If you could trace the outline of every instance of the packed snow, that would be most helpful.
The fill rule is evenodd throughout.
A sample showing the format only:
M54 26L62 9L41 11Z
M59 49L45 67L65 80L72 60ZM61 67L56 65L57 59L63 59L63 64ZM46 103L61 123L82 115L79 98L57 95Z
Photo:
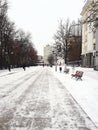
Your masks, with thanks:
M72 95L75 99L81 106L83 109L96 125L98 128L98 71L96 71L92 68L75 67L74 68L69 66L66 67L70 69L69 74L65 74L64 71L64 66L62 66L62 71L60 74L59 67L58 65L57 70L56 72L55 69L56 71L55 67L51 70L53 71L55 76L59 79ZM77 81L76 79L71 77L71 74L76 74L74 73L78 70L85 72L83 74L82 81L80 80Z
M27 115L30 119L34 114L33 112L29 113L28 114L28 110L33 109L34 109L33 106L31 105L37 101L38 102L39 98L37 98L37 95L40 95L40 90L39 89L42 84L41 82L39 83L38 84L38 88L35 88L37 87L37 83L34 85L35 82L39 77L43 68L44 67L29 67L31 68L26 68L26 71L25 71L21 68L16 69L12 69L10 73L8 70L0 70L0 89L3 91L0 91L0 99L1 97L0 105L0 109L1 115L0 113L1 116L4 110L4 114L8 114L8 118L11 118L13 112L9 113L9 107L12 111L16 110L16 114L15 112L14 115L16 119L16 125L19 125L19 120L21 121L20 115L17 115L17 113L21 112L21 115ZM70 70L68 74L64 73L64 68L62 65L62 72L59 71L59 66L57 67L57 71L55 70L55 66L53 67L48 67L51 72L58 78L65 88L67 88L68 92L71 93L72 97L74 97L74 100L80 105L82 110L84 111L97 127L98 127L98 71L93 70L93 68L72 67L68 66L66 67L70 69ZM43 96L44 97L44 101L50 100L53 107L57 105L60 100L62 103L64 95L63 89L56 89L52 90L50 86L49 93L47 87L46 90L41 93L43 95L39 96L41 99L42 97L41 103L43 100ZM71 74L73 74L77 71L75 70L81 70L84 72L83 75L82 80L77 80L73 77L72 79ZM52 78L50 78L49 83L52 87ZM35 90L31 89L32 84L32 82L35 87L34 89ZM35 113L36 117L41 114L42 116L42 113ZM44 110L40 110L44 113L47 111L45 107ZM41 109L41 105L40 107L38 103L36 105L39 109ZM57 95L53 95L53 91L56 91ZM56 112L58 109L58 115L59 113L59 108L55 108ZM34 95L33 95L29 92L32 91L34 91ZM32 106L32 107L33 108L29 108L28 103ZM62 120L62 118L60 119L58 119L58 125L60 123L59 120ZM14 107L16 102L17 106L15 109ZM43 102L46 103L48 106L48 102ZM28 93L28 96L24 96ZM57 121L55 119L51 121ZM34 101L30 101L33 99L34 99ZM26 109L27 109L27 111L23 111ZM47 81L44 83L47 84ZM50 94L50 97L47 95ZM58 95L60 95L59 99L58 96ZM17 99L20 97L20 100ZM27 100L24 100L25 97ZM5 110L8 108L8 111ZM19 130L21 129L22 130L22 126ZM29 89L27 89L28 87L29 85ZM48 117L47 113L46 116ZM21 94L23 93L24 91L24 94ZM22 103L23 105L23 106L21 105ZM15 128L11 129L14 130L14 129ZM42 79L43 81L43 76ZM36 112L38 111L37 109ZM37 71L37 75L36 73ZM39 71L39 75L38 73ZM2 99L3 97L3 101Z

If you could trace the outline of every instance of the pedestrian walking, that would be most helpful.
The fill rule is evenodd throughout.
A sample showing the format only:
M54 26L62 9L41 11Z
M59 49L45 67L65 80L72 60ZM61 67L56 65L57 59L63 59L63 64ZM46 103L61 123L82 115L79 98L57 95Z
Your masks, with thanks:
M25 65L23 65L24 72L26 70Z
M60 65L59 69L61 73L62 71L62 67Z
M10 73L11 69L10 65L9 64L8 69Z

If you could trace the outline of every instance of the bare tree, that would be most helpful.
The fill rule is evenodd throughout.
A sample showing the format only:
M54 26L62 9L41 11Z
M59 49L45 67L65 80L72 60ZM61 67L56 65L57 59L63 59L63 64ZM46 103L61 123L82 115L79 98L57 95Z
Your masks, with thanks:
M71 55L72 55L71 51L75 53L77 52L73 50L71 50L71 49L77 45L75 44L76 42L79 49L79 54L77 54L77 56L80 55L81 51L80 52L81 48L81 46L82 38L81 40L82 34L82 27L79 19L77 24L75 21L73 21L70 23L68 18L64 24L62 20L60 21L58 29L55 35L54 34L55 43L55 45L54 43L56 49L57 55L58 56L63 57L65 61L65 65L69 60L71 56L72 57ZM69 43L70 40L72 43ZM73 56L76 56L74 53ZM73 58L74 60L75 58L75 57Z
M19 66L23 66L23 65L27 66L35 64L38 60L37 52L34 47L34 43L33 45L31 38L31 34L29 33L24 32L23 30L19 29L17 32L15 39L15 43L14 52L16 56L16 58L14 58L19 60L16 60L16 62L18 65Z
M0 0L0 66L1 70L3 68L9 68L10 71L10 66L20 66L24 64L28 65L32 65L36 63L34 62L37 62L38 57L37 55L37 51L35 49L31 39L31 34L29 33L27 33L20 29L21 30L16 30L15 25L15 23L11 22L8 17L7 12L8 8L8 4L6 0Z
M1 69L4 65L4 63L5 59L3 54L4 50L4 44L3 46L4 41L4 37L5 27L7 19L7 15L8 5L6 1L7 0L0 0L0 67Z
M69 20L68 18L64 24L62 20L60 20L58 29L55 35L54 36L55 44L57 48L57 54L58 56L62 56L64 59L65 60L65 64L66 64L67 58L67 44L66 40L69 34L69 29L70 25Z

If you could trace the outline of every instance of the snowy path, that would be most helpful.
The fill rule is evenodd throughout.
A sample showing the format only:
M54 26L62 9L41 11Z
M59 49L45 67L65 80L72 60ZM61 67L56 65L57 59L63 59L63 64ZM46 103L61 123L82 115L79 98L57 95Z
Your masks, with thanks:
M38 68L34 69L30 68L28 70L21 73L21 71L12 72L7 74L7 75L3 73L0 74L0 80L4 80L5 78L5 82L2 82L2 84L0 84L0 130L97 130L92 122L73 98L71 95L55 76L54 76L47 66L46 68Z

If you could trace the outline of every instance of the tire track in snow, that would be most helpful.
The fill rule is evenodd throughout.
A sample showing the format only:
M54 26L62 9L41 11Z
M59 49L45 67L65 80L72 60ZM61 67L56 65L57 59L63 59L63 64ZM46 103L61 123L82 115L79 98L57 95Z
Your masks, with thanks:
M27 82L28 87L25 88L23 92L20 96L17 96L16 101L14 96L12 99L15 103L13 107L10 110L10 107L6 108L4 115L3 114L1 119L0 117L0 128L2 128L2 130L47 130L97 130L93 125L90 120L89 120L87 115L82 111L79 105L75 102L73 98L63 85L61 83L58 79L53 76L50 71L42 71L44 72L38 74L38 78L36 74L36 76L35 79L30 78L30 83L28 84ZM24 86L20 85L21 88ZM8 113L8 117L7 115Z
M38 73L38 70L36 70L36 71L28 73L28 75L26 74L22 76L17 79L14 80L9 83L2 85L2 87L0 87L0 93L1 91L0 98L5 98L7 96L13 91L19 87L21 87L19 86L25 82L25 81L30 80L28 79L36 74L37 71ZM7 86L6 88L4 87ZM20 79L21 79L21 80L20 81ZM7 89L8 89L8 90L7 91ZM5 92L5 90L6 90L6 91ZM2 93L3 93L3 94L2 95Z
M40 81L42 81L39 88L39 96L37 98L35 109L35 113L33 115L31 126L30 125L29 130L32 130L32 128L35 130L44 130L44 129L48 130L49 127L50 129L52 125L51 122L51 115L50 113L51 109L49 97L49 85L48 78L49 72L48 70L47 72L48 68L46 68L43 74L43 75L40 79Z
M9 94L9 100L10 98L12 102L13 100L14 104L12 104L11 108L7 103L7 101L5 101L6 103L4 107L3 106L3 110L0 110L1 111L2 111L0 115L0 128L2 128L2 130L4 129L5 130L9 128L11 130L9 124L12 119L13 119L15 111L21 107L26 98L27 96L28 98L28 96L31 92L33 88L32 85L32 83L33 85L35 81L36 82L39 78L42 72L42 70L36 74L35 79L31 82L30 83L26 88L24 92L16 99L14 101L14 97L12 100ZM30 79L28 80L32 79L31 75L30 77L29 75ZM11 106L11 101L10 104Z
M35 75L35 73L33 74L26 75L21 77L22 81L21 81L18 79L17 80L10 83L10 84L5 84L5 85L10 86L12 84L16 82L16 84L12 86L13 87L8 90L8 91L6 91L6 93L4 93L4 95L2 95L0 98L6 98L6 96L9 96L9 94L16 90L17 88L20 87L21 84L23 84L25 81L29 80L33 76ZM25 76L27 76L26 78ZM19 82L17 83L17 81ZM25 78L24 77L25 77ZM19 80L19 81L18 81ZM4 89L4 88L3 89Z
M29 86L29 88L26 92L25 94L24 92L24 97L23 95L21 100L20 98L18 103L17 101L18 106L17 104L16 112L14 112L14 115L12 121L11 119L12 124L11 122L12 127L14 124L15 126L14 125L14 129L16 125L17 130L18 129L21 127L23 127L24 130L26 126L28 127L27 130L29 129L30 130L31 127L31 129L33 128L32 125L32 121L36 120L34 119L38 120L40 118L36 117L39 116L35 114L37 113L36 111L42 108L42 109L44 112L48 110L46 105L48 104L44 102L44 105L42 102L42 106L40 103L39 105L39 103L43 89L42 91L42 84L44 83L42 83L45 76L43 76L43 73L45 73L44 71L42 72L40 74L33 83L33 88L31 84L31 86ZM23 108L24 110L25 108L24 112L25 111L28 111L28 115L22 116L24 115L18 114L23 112ZM32 112L32 116L29 117L29 113ZM46 117L48 118L43 118L43 120L45 119L50 120L50 118ZM29 104L28 105L27 107L25 103ZM40 83L39 81L40 79ZM33 105L32 103L33 101ZM28 123L29 121L29 125ZM40 105L40 108L39 106Z

